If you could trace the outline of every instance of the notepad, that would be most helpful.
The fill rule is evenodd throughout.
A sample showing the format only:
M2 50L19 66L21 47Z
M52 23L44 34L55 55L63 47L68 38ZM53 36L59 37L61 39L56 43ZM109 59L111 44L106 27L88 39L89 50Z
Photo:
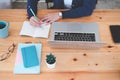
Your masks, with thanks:
M29 44L19 43L18 46L16 57L14 69L14 74L39 74L40 73L40 69L41 65L40 67L41 63L41 53L42 45L40 44ZM26 67L28 68L24 67L24 65L22 55L22 53L21 48L28 47L30 46L35 46L36 50L39 63L39 65L34 66L30 67Z
M37 37L48 38L50 26L50 24L44 24L46 23L43 24L39 27L32 26L29 21L24 21L23 24L22 28L20 32L20 35L24 35L28 36Z
M35 45L30 46L21 48L22 56L25 69L26 68L37 66L39 65L39 63L36 49Z

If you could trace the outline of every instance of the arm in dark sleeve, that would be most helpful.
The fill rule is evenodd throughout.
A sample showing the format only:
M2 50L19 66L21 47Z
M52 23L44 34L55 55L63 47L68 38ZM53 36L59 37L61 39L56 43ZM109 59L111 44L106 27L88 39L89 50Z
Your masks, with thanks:
M27 0L27 7L28 19L31 19L29 18L33 16L33 15L30 10L29 7L30 6L33 10L36 15L37 13L37 8L38 0Z
M93 1L89 0L84 0L83 5L80 7L69 10L65 11L62 11L62 17L65 18L76 18L80 17L87 16L91 15L96 5L96 0L91 0Z

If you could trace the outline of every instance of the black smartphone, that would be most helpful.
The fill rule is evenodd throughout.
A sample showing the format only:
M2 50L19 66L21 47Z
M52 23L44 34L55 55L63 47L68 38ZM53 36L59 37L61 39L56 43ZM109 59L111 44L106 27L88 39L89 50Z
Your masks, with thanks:
M113 41L115 42L113 43L120 43L120 25L110 25L110 29Z

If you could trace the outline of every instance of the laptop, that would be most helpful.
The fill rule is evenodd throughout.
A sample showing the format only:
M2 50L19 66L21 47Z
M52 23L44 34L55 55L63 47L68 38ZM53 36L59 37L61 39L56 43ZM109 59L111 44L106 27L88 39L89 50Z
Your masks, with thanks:
M103 47L106 43L104 42L100 42L99 37L98 24L94 22L56 22L52 23L52 28L50 36L50 40L48 40L48 43L51 48L73 48L88 49L98 49Z

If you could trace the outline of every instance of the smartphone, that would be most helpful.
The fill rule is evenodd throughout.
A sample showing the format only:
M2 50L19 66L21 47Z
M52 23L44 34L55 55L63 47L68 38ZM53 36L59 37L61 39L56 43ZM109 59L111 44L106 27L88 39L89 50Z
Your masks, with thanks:
M115 43L120 43L120 25L110 25L110 30L112 38L114 42Z

